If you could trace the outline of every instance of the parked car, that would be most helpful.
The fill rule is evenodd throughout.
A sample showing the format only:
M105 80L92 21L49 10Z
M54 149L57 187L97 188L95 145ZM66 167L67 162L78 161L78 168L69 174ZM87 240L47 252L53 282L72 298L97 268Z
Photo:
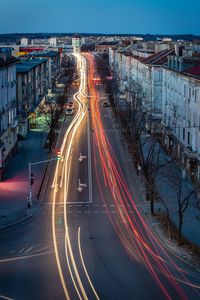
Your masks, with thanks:
M106 102L103 102L102 105L102 107L108 107L110 105Z
M66 115L73 115L74 111L73 108L67 108L65 112Z
M79 86L79 80L75 80L73 83L73 86Z
M67 104L67 108L73 108L74 110L74 105L73 101L69 101Z

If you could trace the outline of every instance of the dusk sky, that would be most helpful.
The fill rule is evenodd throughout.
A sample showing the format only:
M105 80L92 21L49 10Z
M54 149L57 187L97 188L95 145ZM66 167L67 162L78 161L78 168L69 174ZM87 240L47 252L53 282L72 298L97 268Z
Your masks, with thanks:
M200 34L199 11L200 13L200 1L196 0L167 0L92 0L27 0L9 0L5 1L1 1L0 10L0 33L29 32L82 32L105 33L151 33L166 34L187 33Z

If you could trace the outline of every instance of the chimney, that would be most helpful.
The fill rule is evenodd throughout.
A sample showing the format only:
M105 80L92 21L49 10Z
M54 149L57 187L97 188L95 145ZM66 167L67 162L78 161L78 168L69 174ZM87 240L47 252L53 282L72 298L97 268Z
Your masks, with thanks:
M175 52L176 56L179 56L179 44L175 44Z
M177 69L181 72L182 71L183 63L183 58L181 56L179 59L179 69Z

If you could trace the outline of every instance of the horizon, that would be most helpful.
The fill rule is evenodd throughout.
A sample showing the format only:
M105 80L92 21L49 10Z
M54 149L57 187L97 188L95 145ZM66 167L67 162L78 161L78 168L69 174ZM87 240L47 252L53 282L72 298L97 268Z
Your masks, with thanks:
M0 33L0 35L23 35L42 34L54 34L71 35L75 34L90 35L101 35L124 36L137 36L141 35L160 36L185 36L189 35L194 36L200 36L200 32L199 34L191 33L125 33L127 32L121 33L114 33L96 32L82 32L74 31L69 32L61 31L57 32L57 31L35 31L32 32L14 32Z

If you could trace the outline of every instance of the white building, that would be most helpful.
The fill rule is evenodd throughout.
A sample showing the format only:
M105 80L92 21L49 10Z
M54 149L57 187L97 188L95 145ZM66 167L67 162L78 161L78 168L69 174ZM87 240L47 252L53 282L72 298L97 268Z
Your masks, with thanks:
M21 38L21 44L22 46L26 46L29 45L30 42L28 38Z
M166 67L163 68L163 125L165 126L166 130L164 137L164 143L170 154L174 154L181 161L183 166L187 172L192 178L194 180L200 180L200 62L195 64L195 60L194 57L190 60L183 57L171 56Z
M80 53L81 51L82 40L80 36L77 34L73 36L72 39L73 52L76 53Z
M18 126L17 117L17 112L16 89L16 67L17 59L12 56L12 51L8 48L0 48L0 181L2 180L2 176L9 156L15 148L17 141L17 124Z
M137 84L141 86L142 90L142 94L141 96L144 103L148 104L149 108L156 118L155 114L160 118L161 118L160 114L162 113L162 91L163 85L162 67L167 61L167 56L175 53L173 49L169 50L165 50L145 58L133 54L131 50L131 46L129 46L118 51L115 49L109 51L110 66L115 76L118 76L118 82L120 87L120 91L126 92L127 96L127 100L130 101L130 94L133 92L134 88L133 84Z
M48 41L49 45L53 46L57 46L57 37L52 37L48 39Z

